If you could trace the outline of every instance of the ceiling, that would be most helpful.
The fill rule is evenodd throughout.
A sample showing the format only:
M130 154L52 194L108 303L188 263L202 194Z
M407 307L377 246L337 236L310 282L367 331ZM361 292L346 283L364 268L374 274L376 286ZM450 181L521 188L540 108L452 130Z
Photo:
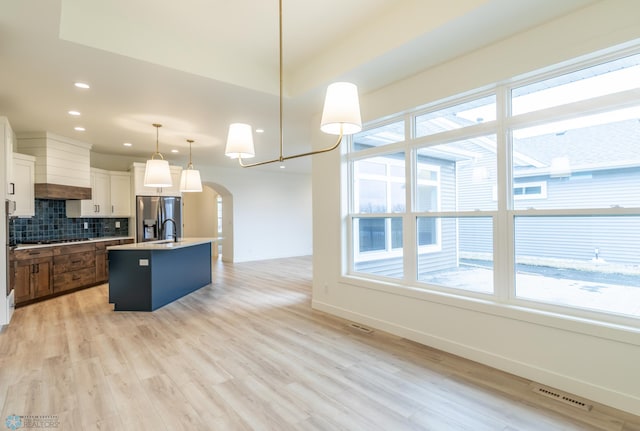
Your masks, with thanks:
M274 0L184 0L180 2L160 2L148 0L2 0L0 19L0 115L8 116L15 133L46 131L92 144L94 152L148 158L155 149L156 137L152 123L160 123L160 152L173 163L186 164L188 149L187 139L193 139L194 165L235 166L235 162L223 156L228 123L246 122L266 132L254 135L257 161L278 156L278 3ZM594 0L459 0L450 3L439 0L283 0L284 155L309 150L309 118L321 110L326 85L336 80L347 80L358 84L361 95L366 93L594 2ZM292 172L309 170L308 158L286 162ZM84 91L73 86L76 81L88 82L92 87ZM82 112L78 118L67 114L70 109ZM87 128L83 133L74 130L75 125Z

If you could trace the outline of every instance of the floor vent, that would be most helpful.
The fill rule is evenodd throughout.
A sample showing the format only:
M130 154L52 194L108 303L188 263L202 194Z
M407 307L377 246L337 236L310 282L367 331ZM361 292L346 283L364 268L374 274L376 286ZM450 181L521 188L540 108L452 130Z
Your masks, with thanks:
M353 329L355 329L361 332L366 333L372 333L373 331L372 329L358 324L356 323L350 323L348 326Z
M593 406L587 402L578 398L574 396L557 390L552 388L539 385L533 385L533 391L541 395L581 409L585 411L590 411Z

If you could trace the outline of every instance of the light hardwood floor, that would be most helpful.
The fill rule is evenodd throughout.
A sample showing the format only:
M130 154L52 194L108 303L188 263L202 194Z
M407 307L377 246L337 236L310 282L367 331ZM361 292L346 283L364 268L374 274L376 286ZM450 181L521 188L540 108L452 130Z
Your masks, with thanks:
M589 413L534 394L526 380L378 331L368 334L350 328L347 322L310 309L311 258L296 258L238 264L216 264L213 284L152 313L113 312L107 300L107 284L18 309L11 324L0 335L0 429L8 415L52 416L59 422L56 430L393 430L505 430L611 430L640 431L640 419L597 404Z

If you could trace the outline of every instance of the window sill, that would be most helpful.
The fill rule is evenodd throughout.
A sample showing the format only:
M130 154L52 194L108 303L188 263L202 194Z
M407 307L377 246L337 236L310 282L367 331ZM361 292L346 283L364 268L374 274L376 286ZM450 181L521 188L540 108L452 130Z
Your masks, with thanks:
M601 320L594 318L593 313L577 309L569 309L565 314L546 304L538 304L540 308L535 307L531 304L524 301L515 300L511 303L500 302L486 295L469 292L469 296L460 294L454 291L450 292L402 284L398 282L369 279L355 275L344 275L338 280L344 284L391 294L468 310L553 328L624 343L640 347L640 321L634 326L631 318L622 318L618 321Z

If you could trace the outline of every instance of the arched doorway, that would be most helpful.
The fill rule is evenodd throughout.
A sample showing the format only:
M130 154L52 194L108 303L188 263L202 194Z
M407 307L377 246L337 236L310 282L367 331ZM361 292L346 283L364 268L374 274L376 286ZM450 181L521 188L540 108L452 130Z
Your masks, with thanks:
M201 193L183 193L183 220L185 237L222 237L221 248L217 247L212 250L214 258L218 258L218 253L220 249L223 262L233 262L233 198L230 192L225 187L215 183L205 182ZM221 206L217 198L221 198ZM222 214L218 214L221 208ZM221 222L219 227L219 219Z

